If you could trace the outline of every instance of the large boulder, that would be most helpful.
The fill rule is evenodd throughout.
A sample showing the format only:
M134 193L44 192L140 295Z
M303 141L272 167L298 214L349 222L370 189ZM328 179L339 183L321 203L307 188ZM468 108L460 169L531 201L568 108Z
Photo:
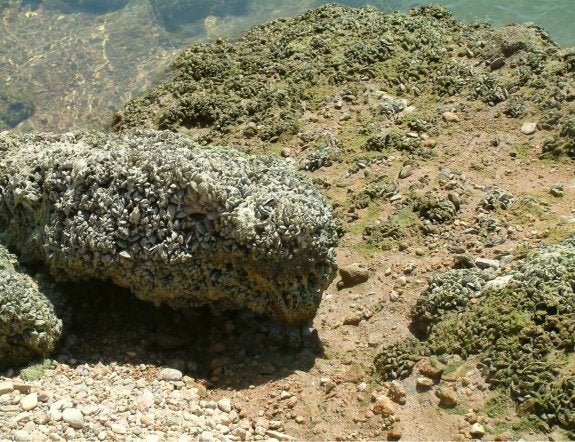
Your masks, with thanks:
M109 135L98 133L73 133L62 135L24 135L0 134L0 226L4 242L15 249L23 261L44 263L53 277L60 281L109 280L120 286L129 288L137 297L157 304L166 303L176 308L208 304L246 308L290 324L303 324L314 317L322 292L333 279L336 269L335 254L336 234L329 204L307 179L297 174L283 161L270 157L251 157L227 148L203 148L180 136L167 132L148 132L139 134Z
M20 271L16 258L0 245L0 368L19 365L37 357L47 356L54 348L62 333L62 321L57 317L52 300L45 295L54 293L50 285L46 284L40 288L35 280Z

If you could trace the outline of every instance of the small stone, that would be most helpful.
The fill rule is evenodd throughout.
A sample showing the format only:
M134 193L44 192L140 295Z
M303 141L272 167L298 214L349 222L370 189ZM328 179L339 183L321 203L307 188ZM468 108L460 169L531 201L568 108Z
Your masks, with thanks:
M356 312L349 316L344 319L343 324L346 325L352 325L357 326L364 318L361 312Z
M281 152L282 157L286 158L290 157L292 153L290 149L286 147L282 149Z
M0 384L0 395L11 393L14 389L13 384L11 381L1 381Z
M483 269L491 268L496 269L498 269L501 265L499 260L483 258L476 258L475 260L475 264L478 268Z
M399 299L399 293L397 291L393 290L392 290L389 295L391 303L392 302L397 302Z
M36 393L31 393L21 398L23 399L20 400L20 405L24 411L29 411L35 409L38 404L38 398Z
M179 381L182 379L183 375L181 371L173 368L165 368L160 371L158 378L160 380L175 382L173 381Z
M267 431L266 432L266 436L276 440L281 441L295 440L297 439L293 437L275 430L269 430Z
M83 415L79 409L75 408L68 408L62 411L62 418L64 422L68 423L72 428L80 429L84 426L84 422Z
M288 391L282 390L280 394L280 399L283 400L289 399L291 396L291 395Z
M447 111L442 113L442 117L445 122L459 122L460 120L459 116L455 113L453 112Z
M471 435L475 438L482 438L485 434L485 430L483 426L479 423L475 422L471 427L469 431Z
M369 278L369 270L357 263L354 263L347 266L339 268L339 272L341 279L342 284L339 288L351 287L361 283L366 282Z
M382 395L376 398L375 402L372 407L373 414L378 414L386 417L394 415L396 411L395 406L390 398L386 396Z
M413 174L414 173L413 166L411 165L405 165L407 166L403 166L400 171L398 177L399 179L403 179L407 178Z
M30 440L30 435L27 431L23 430L18 430L14 432L13 440L16 441L18 441L25 442Z
M139 404L141 409L145 410L153 406L154 402L154 397L153 393L149 390L148 389L144 389L142 393L142 395L139 401Z
M387 436L387 440L394 441L400 440L402 436L402 429L396 426L394 426L388 431Z
M229 398L223 398L217 402L217 405L220 410L226 413L230 413L232 411L232 407L231 402Z
M107 434L106 431L100 431L97 436L98 438L98 440L103 441L107 438Z
M520 131L525 135L531 135L536 132L537 128L537 123L531 122L526 122L522 124Z
M295 418L296 423L301 424L304 422L305 422L305 418L303 416L299 415L298 414Z
M113 423L111 426L111 429L113 433L118 434L126 434L127 432L127 430L125 426L117 423Z
M495 58L490 64L490 66L489 66L491 71L496 70L504 66L505 64L505 58L503 57L497 57L499 58Z
M239 427L235 429L234 429L232 433L233 435L243 441L244 439L245 441L248 436L248 431L243 428Z
M32 389L32 385L30 384L19 382L14 382L13 385L13 389L18 391L23 394L28 394L30 393Z
M549 193L553 196L559 198L563 197L565 194L564 186L560 184L555 184L557 185L554 185L550 188Z
M287 401L287 407L291 409L295 407L295 406L298 402L298 398L295 396L291 396Z
M425 376L433 379L441 377L445 368L445 366L434 357L423 360L419 367L419 373Z
M214 438L212 432L208 431L203 431L199 436L198 440L201 442L210 442L214 440Z
M458 398L456 393L453 389L446 387L442 387L437 389L435 393L437 397L438 397L440 401L440 405L445 407L452 408L458 404Z
M390 384L388 392L388 397L395 402L403 406L406 402L406 390L404 386L398 381L394 380Z
M283 425L282 421L276 420L270 420L269 423L269 429L274 430L278 430L282 429Z

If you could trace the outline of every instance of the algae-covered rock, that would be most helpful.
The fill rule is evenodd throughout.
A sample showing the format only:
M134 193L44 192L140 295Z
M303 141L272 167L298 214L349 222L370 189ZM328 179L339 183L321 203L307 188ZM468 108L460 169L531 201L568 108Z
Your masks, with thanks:
M311 115L334 109L344 125L362 106L368 110L361 120L375 124L362 142L364 150L381 152L402 151L418 157L430 157L434 152L419 135L426 133L432 136L443 124L432 112L422 121L408 121L421 110L451 97L481 101L516 119L527 113L548 113L550 137L542 146L544 154L575 156L572 121L575 110L572 97L574 56L572 49L560 49L540 28L530 25L511 25L494 31L487 23L466 24L455 20L447 10L438 6L423 6L410 11L386 13L370 8L354 9L336 5L324 5L296 17L281 19L253 28L234 41L220 40L195 44L183 51L161 83L127 103L114 117L113 129L152 128L179 131L209 142L216 141L270 150L269 141L285 145L309 128ZM209 10L217 16L218 2L193 1L200 11ZM391 124L409 127L410 136L401 128L390 128ZM182 0L167 3L186 4Z
M387 379L409 375L414 360L421 359L425 354L444 355L456 354L464 358L472 356L478 361L489 383L507 392L516 402L521 412L536 416L544 430L556 424L575 434L575 421L572 416L575 404L575 276L575 238L555 246L541 247L499 274L492 269L484 270L473 269L452 271L434 276L414 311L414 325L426 334L425 341L409 340L386 348L375 360L376 369Z
M45 263L54 278L65 281L108 280L129 289L139 298L157 303L167 303L175 307L209 304L247 308L288 323L302 324L314 317L323 290L334 278L336 232L329 205L308 180L298 175L283 161L270 157L250 157L226 148L202 148L180 136L167 132L150 132L123 136L92 133L16 136L5 133L0 135L0 225L5 242L15 249L24 260Z
M0 245L0 368L19 365L37 357L45 357L53 350L62 333L62 322L56 315L51 299L45 295L52 292L51 287L39 287L38 283L19 269L16 257L8 252L5 247Z

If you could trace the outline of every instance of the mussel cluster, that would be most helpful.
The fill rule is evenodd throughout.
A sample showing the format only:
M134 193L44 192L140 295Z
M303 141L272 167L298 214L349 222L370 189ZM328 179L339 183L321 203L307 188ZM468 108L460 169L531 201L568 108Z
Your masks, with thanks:
M104 280L128 288L139 298L159 304L165 303L176 308L208 304L229 308L245 308L290 324L303 324L314 317L322 292L333 279L336 268L335 256L336 230L329 204L305 177L300 176L285 162L277 158L248 156L224 147L202 148L181 136L168 132L151 131L121 135L81 132L59 135L43 134L19 135L0 133L0 221L1 239L27 265L40 264L58 281ZM4 299L6 295L0 292L2 311L11 318L16 314Z
M544 430L558 424L575 435L575 421L572 416L575 402L575 370L571 362L575 345L575 238L555 246L542 246L526 257L511 264L498 274L492 269L483 270L473 269L457 270L434 276L414 311L414 325L424 332L425 340L410 339L384 349L375 361L376 370L386 379L410 375L410 367L426 355L458 355L463 358L474 357L490 384L506 392L518 405L521 411L536 416Z

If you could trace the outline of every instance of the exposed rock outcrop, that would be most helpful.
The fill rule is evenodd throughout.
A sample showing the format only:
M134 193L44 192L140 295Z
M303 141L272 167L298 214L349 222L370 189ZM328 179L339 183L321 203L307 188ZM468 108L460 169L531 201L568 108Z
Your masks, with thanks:
M37 282L27 275L21 272L18 266L16 258L0 245L0 368L23 363L39 356L46 356L52 351L61 335L62 331L62 321L57 317L51 298L55 293L47 282L40 288Z
M269 157L250 157L226 148L201 148L184 138L168 132L149 132L119 136L96 133L17 136L5 133L0 135L0 224L4 242L16 250L23 261L45 263L51 274L59 281L109 280L130 290L141 299L178 307L218 304L227 307L243 307L290 324L302 324L314 317L323 290L333 279L336 269L334 248L336 237L330 206L308 180L298 175L283 161Z

